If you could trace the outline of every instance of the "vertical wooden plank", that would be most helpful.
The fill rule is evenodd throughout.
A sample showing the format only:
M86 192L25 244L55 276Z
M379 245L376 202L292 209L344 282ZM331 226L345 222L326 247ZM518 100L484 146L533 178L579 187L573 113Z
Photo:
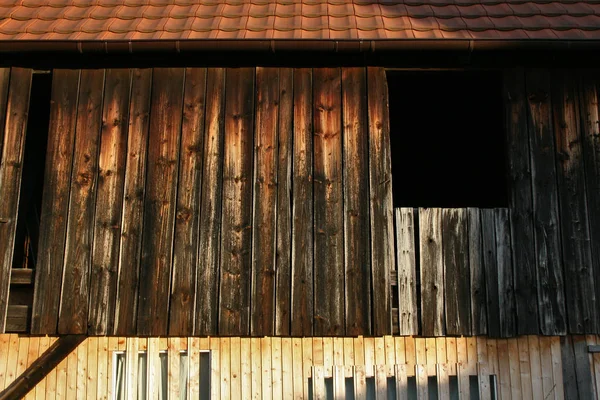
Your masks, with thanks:
M119 228L121 224L127 143L127 131L130 88L130 70L106 70L104 103L102 114L102 124L98 162L98 178L92 252L92 264L90 274L90 284L88 332L92 335L104 335L113 331L116 301L117 273L119 258L121 232ZM82 81L84 76L82 71Z
M169 297L177 191L178 165L183 106L184 70L179 68L159 68L154 70L153 79L149 135L146 187L143 224L142 250L139 293L137 330L139 335L166 335L168 326Z
M219 385L221 386L220 390L220 394L221 398L231 398L232 394L231 392L231 388L230 349L230 337L222 337L220 338L211 338L211 342L214 340L219 340L219 355L220 380Z
M126 366L125 370L126 394L127 397L133 399L138 397L138 381L139 339L134 337L126 339Z
M421 273L421 304L422 334L425 336L445 336L444 315L444 288L443 265L442 236L441 222L442 222L442 209L427 208L429 209L419 209L419 234L421 261L420 265Z
M344 338L338 337L333 337L333 365L339 365L343 366L345 357L344 350ZM387 350L387 339L386 337L386 352ZM386 354L387 357L387 351Z
M5 381L7 373L7 366L9 355L9 346L11 335L7 334L0 334L0 390L3 390L5 387ZM1 76L3 70L0 70L0 83L1 81ZM3 93L0 91L0 95ZM0 96L0 102L2 98Z
M196 285L196 296L195 335L208 335L217 334L219 273L220 250L222 191L223 183L222 179L223 171L224 131L225 69L209 68L207 72L206 109L204 139L204 157L203 164L200 225L200 231L198 257L204 262L197 268Z
M376 362L375 357L375 339L371 337L363 338L364 355L364 359L365 371L368 377L374 376L375 372L374 370L374 366Z
M273 399L272 386L272 343L270 337L265 337L260 339L261 341L261 372L262 394L263 399Z
M251 297L250 334L258 336L273 335L275 318L275 295L276 241L278 157L279 73L279 69L258 67L256 71L256 104L255 127L254 160L252 231L252 280Z
M251 338L251 361L252 359L251 377L252 399L262 399L262 363L261 340L258 338Z
M375 399L387 399L387 371L385 365L378 364L375 368Z
M27 368L37 359L39 350L40 338L38 337L31 337L29 341L29 345L27 351L27 355L25 367ZM35 387L30 392L25 395L25 400L31 400L35 399Z
M511 382L510 367L508 353L508 341L505 339L498 339L497 342L497 349L499 353L505 355L499 358L498 363L498 388L501 399L511 399Z
M105 70L83 70L81 74L75 138L75 149L71 181L66 239L64 270L58 325L58 334L85 334L88 329L88 308L94 227L94 218L96 202L96 189L98 174L98 154L102 121L102 111Z
M97 399L98 375L98 337L91 337L87 339L87 373L86 377L87 381L86 390L86 399L91 399L89 400Z
M346 335L368 334L371 332L370 253L368 171L368 155L366 77L366 68L359 67L355 68L342 68L342 107L343 129L343 161L344 233L345 295Z
M425 346L425 357L426 361L425 363L426 371L428 376L436 376L436 364L437 360L436 347L436 338L424 338Z
M79 372L78 365L78 350L74 350L68 357L65 371L59 371L57 378L57 389L56 398L73 399L77 399L77 380ZM83 346L85 342L79 345L79 348Z
M469 280L470 282L468 236L468 222L466 209L442 209L442 246L444 270L444 290L446 331L447 335L471 335L471 298Z
M561 71L553 72L553 87L552 99L556 148L559 208L562 239L562 250L565 278L566 305L568 321L569 333L588 333L597 332L598 320L596 292L594 286L594 281L585 184L585 178L582 149L582 141L579 117L579 107L576 90L576 84L571 72Z
M188 348L189 366L188 391L190 399L198 399L200 394L200 373L204 371L200 371L200 338L188 338Z
M591 243L600 243L600 214L593 211L600 209L600 116L599 100L598 96L600 84L596 70L581 72L580 96L581 102L580 109L582 129L582 151L585 168L585 181L588 216ZM592 245L593 267L595 280L596 302L600 301L600 248Z
M528 105L528 124L531 158L534 234L538 283L538 293L540 324L540 329L544 335L558 335L566 333L566 322L562 267L561 262L560 236L558 214L558 197L550 96L550 86L551 78L549 72L544 70L528 70L526 74L526 81Z
M366 400L367 398L366 376L365 365L356 365L353 367L354 371L354 398L357 400Z
M585 336L581 336L572 336L574 357L575 361L575 368L577 379L577 386L580 398L584 398L589 399L593 398L593 390L592 373L590 367L590 363L588 349Z
M9 340L7 357L6 372L4 381L4 385L3 389L9 386L16 378L16 373L18 356L19 346L19 338L17 334L11 334Z
M413 367L416 363L416 348L415 339L412 337L405 337L405 342L406 364L412 366L407 370L407 374L414 375L414 369Z
M252 171L253 128L254 94L254 69L250 68L227 69L225 120L225 135L223 169L223 202L221 234L221 254L219 304L219 333L225 335L247 335L250 331L250 290L252 239L252 187L251 183Z
M180 399L181 393L181 389L179 384L180 380L180 363L179 338L168 338L167 360L168 364L168 371L167 378L168 392L170 397L174 399Z
M469 237L468 241L469 255L470 284L471 288L471 315L472 329L471 334L476 335L487 334L487 308L486 287L482 235L480 210L476 208L469 208L467 212L468 214L468 233Z
M110 381L112 371L107 370L108 364L108 359L110 355L108 351L108 337L99 337L98 340L97 383L97 398L101 400L107 400L108 398L107 391L108 393L108 385L113 382Z
M497 266L498 270L498 282L500 333L502 337L513 337L516 333L516 320L514 292L513 269L511 247L511 242L509 220L509 214L507 209L495 209L494 211L496 234Z
M344 317L344 249L342 159L341 102L341 81L340 70L336 68L326 69L314 69L313 95L314 141L314 248L315 254L314 277L314 308L314 335L343 335L345 330Z
M534 335L527 336L529 354L529 358L533 399L536 400L541 400L545 398L543 387L543 377L542 373L543 369L549 369L551 362L547 364L542 364L540 354L540 345L538 336Z
M481 400L491 400L490 380L489 373L486 363L477 363L477 373L479 380L479 394Z
M562 370L564 378L564 394L567 399L575 399L579 398L578 383L576 368L576 363L573 346L573 338L569 335L564 337L560 337L560 347L562 363Z
M429 399L428 383L428 379L426 369L424 365L415 365L415 373L417 392L417 400L425 400Z
M311 339L312 345L312 363L315 365L324 365L324 358L325 360L323 345L323 338L318 337L314 337Z
M252 395L252 370L251 345L250 338L241 338L240 343L240 367L242 395L242 399L250 399Z
M293 166L292 219L292 284L291 335L300 336L312 335L313 329L313 243L313 141L312 132L313 128L312 105L312 71L308 69L295 69L294 74L294 101Z
M446 343L446 353L447 361L449 369L449 373L453 375L457 374L456 369L456 363L459 362L466 361L466 342L464 338L452 338L449 337L445 338L437 339Z
M294 116L293 85L293 68L280 68L279 73L279 104L278 137L277 181L276 240L275 269L275 335L291 335L291 293L290 289L292 284L291 241L292 229L292 187L293 165L293 120Z
M241 395L244 388L242 385L241 364L241 341L239 337L231 337L230 340L230 374L231 398L236 399L241 399Z
M457 363L456 370L457 368L458 391L459 399L464 400L462 399L470 400L470 379L468 370L468 366L464 363Z
M88 367L87 363L88 355L87 346L89 338L77 347L76 353L76 359L77 367L74 369L69 368L68 374L76 375L76 379L70 382L76 382L75 389L75 394L77 399L81 399L86 398L88 382L88 373L87 375Z
M147 390L146 388L147 397L151 400L158 400L159 398L160 379L161 379L160 365L159 350L160 352L159 338L152 337L148 338L148 342L146 355L147 369Z
M31 398L42 400L46 398L46 394L47 380L50 375L46 375L46 377L36 385L35 389L30 392L34 396ZM39 338L39 344L38 353L35 358L38 358L47 350L50 345L50 339L47 335ZM2 379L0 376L0 380ZM0 370L1 372L1 365Z
M129 110L129 124L127 142L127 155L126 159L121 234L119 257L117 290L115 310L115 324L113 333L121 336L136 333L139 272L141 254L142 226L146 173L146 167L152 74L152 69L133 69L132 74L132 81Z
M0 73L0 112L3 116L0 123L5 121L6 125L1 128L4 132L4 138L0 135L0 141L4 143L0 149L0 193L3 200L0 203L0 264L0 333L5 332L5 324L8 302L10 279L10 271L12 266L19 200L23 165L32 74L31 69L12 68L8 98L5 103L4 87L8 79L8 72ZM6 117L4 117L4 107L6 103Z
M406 370L406 365L401 364L399 365L395 365L394 378L395 376L396 400L409 400L408 389L408 382Z
M395 210L396 234L397 283L399 304L399 335L414 335L418 334L418 321L416 283L417 285L416 272L415 245L413 212L413 208L400 208Z
M552 370L555 388L554 392L557 399L561 399L565 396L564 386L564 382L566 382L563 375L562 359L561 350L561 342L560 337L551 337L551 346Z
M389 274L394 265L393 230L393 213L392 190L391 161L389 135L389 117L387 84L384 69L379 67L368 67L368 109L369 131L369 175L370 197L371 237L371 255L373 290L373 334L382 335L391 333L391 310Z
M497 339L488 338L486 341L487 351L488 362L487 363L488 371L492 374L497 374L499 369L498 359L497 344Z
M528 339L525 335L520 337L512 340L512 342L517 342L518 350L519 361L520 379L521 385L520 390L520 394L523 398L532 399L533 397L533 388L531 376L531 365L529 351L529 344Z
M394 337L395 346L395 356L396 364L406 364L406 350L405 341L404 337Z
M450 400L449 371L449 366L445 363L437 364L437 380L438 398L441 400Z
M280 367L281 371L280 375L281 379L281 383L274 382L274 397L276 397L276 390L280 390L282 394L281 398L285 400L294 399L294 367L292 338L281 338L281 352ZM274 359L274 365L276 362Z
M179 163L179 169L173 255L173 264L170 309L169 314L169 334L183 336L192 335L194 327L194 318L196 269L201 264L199 260L201 256L198 252L200 203L202 182L202 170L204 143L204 128L206 85L206 69L200 68L187 68L185 74L185 83L183 103L183 114Z
M35 279L35 288L32 313L31 334L55 334L57 329L59 298L56 294L60 292L62 279L70 183L69 178L72 170L79 81L80 72L76 70L56 70L53 74L48 140L42 206Z
M513 399L514 398L519 398L521 395L522 386L521 385L521 379L520 360L519 355L518 344L517 339L507 339L508 346L508 350L507 357L509 361L510 381L510 386Z
M211 352L211 367L210 373L211 379L210 381L214 383L211 384L211 388L210 395L212 400L216 400L221 398L220 391L220 385L216 383L220 381L221 376L220 367L220 354L219 338L209 338L209 349Z
M482 241L483 257L483 261L486 285L487 317L487 332L490 337L501 337L500 307L500 295L498 285L499 274L497 262L498 262L496 242L496 233L494 209L481 209L481 216Z
M113 371L115 358L114 357L114 353L118 348L118 337L108 337L108 351L109 355L108 360L108 368L110 379L107 394L108 399L113 399ZM58 378L57 381L58 384ZM66 369L66 364L65 367ZM127 375L126 378L127 380Z
M538 310L537 303L531 300L537 298L537 287L533 224L532 178L530 162L529 141L527 126L527 103L525 84L525 75L523 69L509 69L504 71L503 88L505 112L505 123L507 135L508 159L508 178L510 182L510 222L512 243L511 249L515 267L515 300L518 334L539 334Z
M8 92L11 68L0 68L0 162L2 161L2 157L4 138L4 130L5 126L6 110L8 98Z
M324 376L324 366L312 366L312 381L313 389L312 387L313 398L316 400L326 400L326 394Z
M293 377L293 395L295 400L298 400L304 398L304 388L307 384L307 378L304 374L303 361L303 340L300 338L292 338L292 359L293 367L292 365Z
M342 400L346 399L346 392L344 367L341 365L335 365L333 368L333 400Z
M311 371L311 365L313 365L313 359L312 338L302 338L302 368L303 382L304 398L309 398L308 385L309 379Z

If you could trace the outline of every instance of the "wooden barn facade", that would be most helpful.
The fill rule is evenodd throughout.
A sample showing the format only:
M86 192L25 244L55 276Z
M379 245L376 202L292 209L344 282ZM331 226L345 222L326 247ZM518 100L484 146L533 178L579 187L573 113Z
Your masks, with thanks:
M0 399L137 399L258 398L313 399L583 399L600 398L600 39L600 5L590 1L273 1L168 1L100 0L92 2L0 1L0 391Z

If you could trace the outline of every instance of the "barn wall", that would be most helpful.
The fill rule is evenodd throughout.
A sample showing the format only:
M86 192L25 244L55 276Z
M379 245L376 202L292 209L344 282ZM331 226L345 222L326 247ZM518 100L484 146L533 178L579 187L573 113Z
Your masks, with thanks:
M148 351L150 375L157 379L159 375L158 353L167 350L168 389L172 398L178 399L182 389L179 379L181 370L180 351L187 351L189 363L187 392L190 398L199 398L199 351L210 350L210 392L213 399L226 398L308 398L309 390L319 391L319 377L326 379L336 376L353 377L360 383L364 377L374 377L376 387L390 378L400 380L399 385L415 377L417 388L425 388L428 376L437 376L438 391L451 390L449 383L456 375L461 398L468 398L469 376L473 378L484 399L491 388L489 376L494 374L499 398L530 399L594 398L600 384L600 359L587 352L587 345L600 343L600 337L590 336L547 337L526 336L510 339L462 338L360 337L351 338L272 338L136 338L114 337L88 338L25 397L30 399L79 398L113 398L114 351L124 351L128 360L128 352ZM0 335L0 389L7 387L33 360L53 343L54 337L19 337L15 335ZM566 355L565 341L569 341L576 348L577 370L573 359ZM314 386L309 389L309 379L315 374ZM364 386L358 385L358 390L365 390Z

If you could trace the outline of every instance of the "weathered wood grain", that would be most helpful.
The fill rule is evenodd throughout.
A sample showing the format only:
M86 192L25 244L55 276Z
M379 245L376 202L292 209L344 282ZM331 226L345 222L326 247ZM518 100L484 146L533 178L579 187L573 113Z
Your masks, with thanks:
M142 229L146 173L146 167L150 110L150 101L152 81L152 69L133 69L132 74L132 82L129 109L129 121L123 203L119 262L118 271L117 299L115 307L114 328L114 334L125 335L136 332L139 273L141 258Z
M364 67L342 68L343 148L344 243L345 285L345 335L369 335L371 331L371 299L370 236L368 164L368 156L366 71Z
M55 70L53 74L48 141L44 182L44 186L38 247L38 251L31 334L56 334L58 319L59 295L62 279L69 195L75 137L75 130L80 70Z
M595 333L598 325L597 299L594 284L586 196L584 171L578 100L576 96L576 82L571 72L561 70L553 73L552 79L553 85L552 98L556 152L560 222L562 238L562 250L565 282L566 303L569 333Z
M529 145L529 136L527 128L527 103L525 84L525 75L523 69L509 69L504 72L504 85L503 89L505 112L505 122L507 137L508 170L510 201L510 220L512 244L511 245L515 276L515 298L518 334L539 334L539 327L538 309L537 300L537 289L536 266L534 239L532 185Z
M200 264L198 250L200 205L202 181L202 169L204 145L204 134L206 83L206 69L200 68L187 68L185 74L185 81L182 128L179 161L179 171L174 239L171 294L169 314L169 336L189 336L193 334L194 324L194 318L196 270Z
M442 236L442 209L429 208L425 209L419 209L419 231L420 253L421 303L422 336L445 336L444 313L444 279L443 275L444 267Z
M580 110L582 125L582 134L583 156L585 168L585 181L588 216L592 254L592 266L595 278L596 302L600 301L600 246L594 245L600 243L600 213L594 211L600 209L600 121L599 94L600 82L597 70L581 72L580 94L581 98ZM600 326L596 327L596 333L600 333Z
M507 209L494 209L495 229L498 278L497 276L500 328L500 333L502 337L511 337L515 336L517 332L516 321L516 310L514 296L514 280L511 244L509 213Z
M286 336L291 334L291 304L292 266L291 260L292 210L293 143L293 119L294 115L293 88L294 70L290 68L280 68L279 73L279 96L278 147L277 193L276 229L275 294L275 334Z
M98 153L100 142L100 133L102 125L102 107L105 70L82 70L78 106L75 139L75 150L72 170L66 239L64 270L58 325L58 334L87 334L88 324L88 308L92 251L98 170Z
M501 337L500 310L499 311L500 304L498 282L498 274L496 239L496 233L494 209L480 209L481 217L482 247L483 253L483 264L486 287L487 319L487 334L491 337Z
M549 72L544 70L527 70L526 75L526 81L528 104L528 124L531 161L533 208L534 232L538 285L538 295L541 332L546 335L560 335L566 333L566 316L563 286L562 258L560 246L560 236L558 214L558 193L556 179L556 169L551 111L550 92L550 84L551 80Z
M180 68L156 68L153 73L152 93L147 166L146 189L144 208L141 263L139 289L137 331L139 335L166 335L168 326L169 296L173 249L180 144L183 104L185 70Z
M218 68L209 68L207 72L206 107L204 139L204 151L202 192L200 208L200 231L198 255L199 264L196 273L196 308L194 335L213 335L217 333L220 248L223 175L224 118L225 84L225 70Z
M92 254L92 262L90 274L90 288L88 332L93 335L103 335L113 331L120 244L123 195L127 146L127 135L130 83L130 71L126 69L108 69L106 73L104 102L102 116L102 125L98 163L98 176Z
M308 69L294 69L294 116L293 139L293 182L292 205L292 287L291 334L295 336L311 336L313 331L313 203L313 141L312 132L313 128L312 105L312 71Z
M315 298L314 333L318 335L342 335L345 328L344 317L344 241L342 156L341 97L341 71L337 68L320 68L313 71L314 168L314 249L315 253L314 270L314 294Z
M8 92L10 76L10 68L0 68L0 163L2 160L2 154L4 142L5 121L6 115L6 109L8 98Z
M397 285L399 304L399 335L405 336L418 335L418 330L417 285L415 247L415 231L414 210L411 208L397 208L395 211L396 235Z
M255 125L253 199L252 236L252 276L250 330L251 335L262 336L272 336L274 331L275 306L276 242L277 199L278 127L279 103L279 70L275 68L269 68L257 67L256 72L256 102Z
M373 335L383 335L391 333L391 305L390 296L389 273L395 263L393 243L394 238L393 225L392 181L391 170L391 148L390 143L388 97L387 83L384 69L380 67L368 67L368 110L369 132L369 177L370 199L371 237L371 261L373 293Z
M481 219L480 210L476 208L469 208L468 210L469 260L471 304L471 316L472 328L471 333L474 335L482 335L487 333L487 309L486 286L482 238Z
M223 200L221 234L221 254L219 300L219 335L247 335L250 331L250 290L252 238L252 168L254 93L254 78L255 70L251 68L230 69L227 72L225 118L225 137L223 163Z
M466 209L442 209L442 245L444 268L444 291L446 331L449 336L471 335L471 303L469 257L468 215Z
M10 76L10 85L8 89L8 97L6 101L6 115L2 119L5 123L0 129L4 132L4 136L0 133L0 139L3 144L0 150L0 198L3 198L0 202L0 333L4 333L8 303L10 279L18 215L18 211L24 156L32 74L31 69L17 68L12 68ZM4 115L3 100L3 81L8 80L8 73L0 73L0 114Z

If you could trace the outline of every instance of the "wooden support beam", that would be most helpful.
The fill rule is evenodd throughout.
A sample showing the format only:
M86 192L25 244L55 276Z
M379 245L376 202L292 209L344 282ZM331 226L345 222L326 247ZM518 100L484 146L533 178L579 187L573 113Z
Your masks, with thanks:
M42 380L64 359L86 339L86 335L69 335L62 336L36 360L11 384L6 389L0 393L0 400L4 400L22 398Z

